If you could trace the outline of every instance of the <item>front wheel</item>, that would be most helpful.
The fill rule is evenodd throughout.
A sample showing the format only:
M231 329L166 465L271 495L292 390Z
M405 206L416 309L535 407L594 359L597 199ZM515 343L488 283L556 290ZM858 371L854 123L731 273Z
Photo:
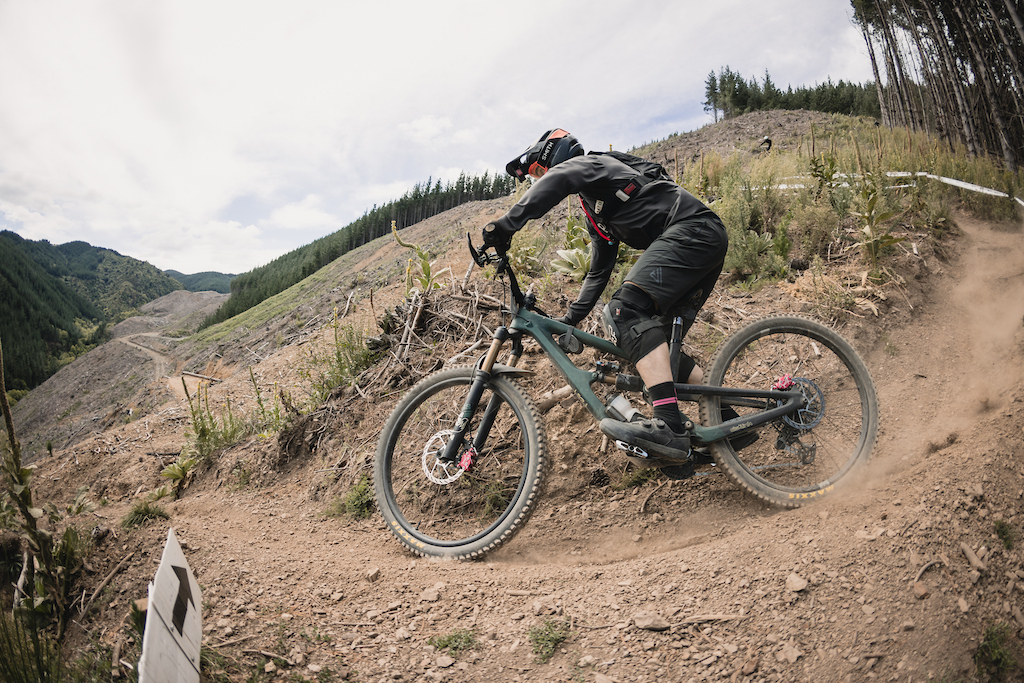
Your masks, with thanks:
M715 460L743 489L772 504L793 508L833 492L839 481L868 460L877 434L878 408L874 386L868 369L851 345L832 329L815 321L793 316L763 318L740 329L723 344L712 361L707 380L709 385L735 388L799 390L805 397L805 407L758 429L757 437L741 435L711 444ZM712 426L723 423L722 398L705 396L701 400L701 418L704 425ZM742 417L776 405L764 403L758 406L732 406ZM734 447L743 440L748 443L737 451Z
M442 458L474 379L475 367L458 367L434 373L414 386L396 407L382 430L374 461L374 486L377 503L391 532L410 549L423 556L458 559L477 557L509 540L525 522L535 504L545 470L545 437L541 419L532 401L510 378L492 376L465 431L466 437L453 463ZM484 444L475 450L472 446L488 405L497 410Z

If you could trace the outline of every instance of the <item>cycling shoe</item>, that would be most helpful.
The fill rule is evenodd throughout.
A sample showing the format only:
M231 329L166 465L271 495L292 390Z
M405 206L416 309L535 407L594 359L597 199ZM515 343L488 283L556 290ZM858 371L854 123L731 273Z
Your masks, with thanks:
M679 434L673 431L662 419L646 419L628 423L606 418L600 422L600 429L608 437L642 449L650 456L680 462L690 462L690 439L687 433Z

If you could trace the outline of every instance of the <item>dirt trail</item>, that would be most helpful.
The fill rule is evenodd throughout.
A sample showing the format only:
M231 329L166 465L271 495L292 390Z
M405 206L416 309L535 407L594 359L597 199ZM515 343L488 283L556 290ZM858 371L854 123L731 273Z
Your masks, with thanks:
M940 443L970 432L983 422L978 417L1005 407L1022 381L1021 335L1024 318L1024 240L1019 230L1002 230L964 217L959 223L964 234L956 244L962 255L954 276L941 279L915 322L890 336L883 353L876 356L873 367L881 403L886 406L885 437L880 440L880 453L886 465L912 457L923 445Z
M137 337L146 337L157 338L162 336L158 333L152 332L119 337L114 340L140 350L148 355L154 361L153 380L164 383L175 400L185 400L186 396L181 375L175 375L172 371L176 368L177 362L174 358L133 341ZM190 392L196 390L192 386ZM195 380L193 384L199 384Z
M672 483L659 480L625 491L570 482L579 443L596 439L595 427L568 407L546 420L555 477L533 517L516 538L481 562L442 563L413 558L392 539L377 516L362 523L323 514L332 491L315 464L281 464L282 473L258 488L248 484L250 462L276 452L277 443L256 438L225 456L180 499L166 505L171 522L149 525L117 541L105 558L108 569L130 551L138 552L120 576L113 600L99 607L98 624L117 624L127 600L143 596L170 524L182 540L203 592L205 641L251 669L276 671L267 680L324 678L366 681L750 681L973 680L973 655L986 627L999 622L1024 630L1024 553L1003 548L993 530L993 519L1006 520L1019 535L1024 517L1024 469L1020 464L1024 447L1024 239L1023 233L962 219L956 264L929 263L931 289L904 326L881 332L869 326L858 342L878 387L881 432L869 473L842 498L789 512L765 508L719 474ZM183 410L176 417L130 424L105 441L124 464L157 477L147 453L158 440L180 443ZM562 618L572 621L572 634L544 664L532 652L530 629ZM462 629L475 633L476 647L459 653L437 651L430 640ZM257 373L271 378L295 372L295 349L261 363ZM587 452L587 463L621 471L621 456ZM982 556L984 571L970 566L961 545ZM113 521L128 508L119 501L102 513ZM377 436L372 425L362 442L369 454ZM216 391L229 391L247 379L226 380ZM263 651L281 658L267 670ZM644 627L646 613L663 622Z

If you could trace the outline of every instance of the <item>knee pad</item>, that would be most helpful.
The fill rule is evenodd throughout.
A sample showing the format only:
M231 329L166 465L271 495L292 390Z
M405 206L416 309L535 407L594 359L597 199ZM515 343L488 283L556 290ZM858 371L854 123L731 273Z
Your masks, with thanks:
M603 311L602 321L607 332L612 338L626 353L633 365L667 340L659 320L654 317L656 303L641 289L631 284L627 283L618 290Z

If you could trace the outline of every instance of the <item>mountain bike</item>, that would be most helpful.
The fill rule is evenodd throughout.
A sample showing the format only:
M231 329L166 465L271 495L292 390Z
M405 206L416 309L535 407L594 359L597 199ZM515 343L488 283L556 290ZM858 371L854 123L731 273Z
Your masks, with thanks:
M495 265L495 274L508 279L510 323L496 328L489 348L476 364L440 370L420 381L399 401L382 429L373 464L375 499L389 529L406 547L423 556L458 559L476 558L508 541L524 524L537 503L548 465L547 444L542 416L521 383L532 371L516 366L524 351L524 338L532 338L595 418L631 419L627 395L645 391L640 376L628 374L625 352L612 342L550 318L539 308L533 291L522 292L506 253L486 247L478 251L469 239L469 250L478 266ZM771 505L792 508L829 495L844 478L867 461L875 441L878 421L877 398L868 369L852 346L830 327L800 316L775 316L753 321L730 335L716 351L703 385L676 383L678 399L699 405L699 424L684 416L694 454L706 453L742 489ZM672 463L659 460L635 446L619 442L615 444L637 465L671 468ZM593 368L578 367L569 356L585 346L611 358L596 361ZM674 318L670 354L679 357L682 318ZM510 344L510 354L503 364L498 356ZM602 399L594 387L610 392L615 391Z

